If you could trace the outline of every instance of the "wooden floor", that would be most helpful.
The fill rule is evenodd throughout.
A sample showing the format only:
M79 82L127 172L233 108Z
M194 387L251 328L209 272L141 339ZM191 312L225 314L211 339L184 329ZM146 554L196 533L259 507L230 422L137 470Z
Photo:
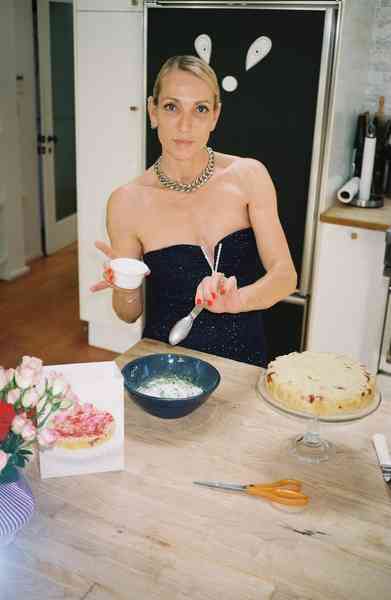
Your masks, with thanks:
M11 282L0 281L0 365L7 367L14 367L23 355L37 356L43 360L45 364L56 364L110 360L118 354L89 346L87 336L87 324L79 320L77 253L77 245L73 244L51 256L35 260L30 265L31 273Z

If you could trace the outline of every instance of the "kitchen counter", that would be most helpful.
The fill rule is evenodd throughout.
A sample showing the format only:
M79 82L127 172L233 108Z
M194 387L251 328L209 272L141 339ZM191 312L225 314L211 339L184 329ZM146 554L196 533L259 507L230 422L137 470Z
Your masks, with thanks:
M161 420L144 412L130 400L126 400L126 471L40 480L36 465L30 465L27 471L37 503L37 510L32 520L7 548L0 549L1 599L53 600L63 598L70 600L222 600L291 600L367 599L389 600L391 585L391 492L383 481L370 440L373 432L386 432L390 439L391 389L387 379L384 384L384 400L377 412L365 419L348 425L323 425L321 432L337 446L336 459L318 466L297 463L285 452L288 438L304 431L305 422L275 413L258 398L254 389L261 371L256 367L147 340L143 340L116 360L120 366L136 357L155 352L173 351L205 358L218 368L222 377L221 384L207 402L192 414L177 420ZM302 479L311 498L309 506L294 513L290 508L276 508L266 501L242 494L197 487L192 482L196 479L248 482L271 481L286 477Z
M335 204L320 215L320 222L329 223L374 230L385 231L391 226L391 198L385 198L384 206L380 208L376 208L368 209L356 207L341 203L337 199Z

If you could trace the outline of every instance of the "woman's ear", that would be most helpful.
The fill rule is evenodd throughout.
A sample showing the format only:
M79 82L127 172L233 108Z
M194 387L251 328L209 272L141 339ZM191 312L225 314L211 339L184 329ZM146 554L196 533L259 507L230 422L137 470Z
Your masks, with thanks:
M210 130L210 131L214 131L215 128L221 113L222 106L221 102L219 102L217 107L214 110L213 120L211 129Z
M148 96L148 102L147 106L151 124L151 128L153 129L157 128L158 125L157 120L157 109L156 105L152 96Z

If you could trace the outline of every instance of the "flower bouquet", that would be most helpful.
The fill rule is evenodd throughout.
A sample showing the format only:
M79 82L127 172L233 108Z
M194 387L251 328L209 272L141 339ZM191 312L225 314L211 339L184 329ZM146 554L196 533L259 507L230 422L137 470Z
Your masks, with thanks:
M55 444L57 435L51 424L53 417L61 411L68 411L77 399L70 387L61 374L54 371L44 376L42 366L42 361L34 357L24 356L20 365L15 368L5 369L0 366L0 483L13 480L17 468L23 468L31 457L33 453L33 446L37 443L42 448L49 448Z
M52 426L52 420L72 407L77 398L61 374L54 372L44 375L41 360L34 357L24 356L19 366L7 370L0 366L0 546L10 543L18 530L28 522L34 510L34 500L30 487L20 472L32 456L34 444L38 444L40 448L49 448L55 444L58 435Z

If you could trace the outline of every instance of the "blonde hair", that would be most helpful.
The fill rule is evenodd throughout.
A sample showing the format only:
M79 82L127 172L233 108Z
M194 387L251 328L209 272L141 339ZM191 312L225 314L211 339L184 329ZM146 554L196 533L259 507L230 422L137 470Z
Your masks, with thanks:
M189 55L178 55L170 58L163 64L157 76L153 89L153 100L155 105L157 105L162 85L162 80L170 71L177 69L191 73L202 80L209 85L214 94L214 108L216 109L220 102L220 90L216 74L212 68L203 60L195 56Z

